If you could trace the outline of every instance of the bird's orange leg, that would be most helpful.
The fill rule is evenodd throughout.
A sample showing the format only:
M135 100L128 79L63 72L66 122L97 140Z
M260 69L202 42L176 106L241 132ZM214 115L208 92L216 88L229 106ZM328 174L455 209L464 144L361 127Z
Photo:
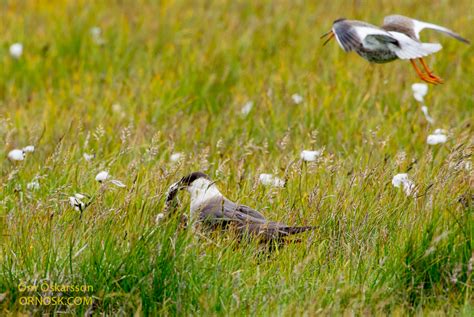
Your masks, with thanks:
M420 79L431 84L435 84L435 85L439 83L439 82L425 74L421 72L415 62L415 60L411 59L410 60L410 61Z
M424 58L419 58L420 61L428 75L432 78L439 83L443 83L443 80L439 77L433 74L432 72L427 65L423 59Z

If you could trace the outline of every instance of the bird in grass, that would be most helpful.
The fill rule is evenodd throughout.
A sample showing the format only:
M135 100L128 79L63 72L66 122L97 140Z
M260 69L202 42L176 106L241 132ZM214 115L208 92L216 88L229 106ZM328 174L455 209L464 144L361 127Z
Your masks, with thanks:
M167 194L166 201L167 206L173 201L179 190L185 189L191 194L190 208L191 218L196 219L198 224L201 224L210 229L216 229L220 228L234 230L240 236L252 236L257 238L261 242L283 242L286 237L296 234L315 229L315 227L307 226L291 226L281 223L267 220L261 213L247 206L235 203L225 197L219 190L213 181L205 174L201 172L193 172L170 186Z
M333 38L335 37L340 47L347 52L354 51L362 57L372 63L386 63L397 59L410 60L411 63L420 79L431 84L438 84L443 83L442 79L434 74L429 68L423 58L431 54L438 52L443 47L438 43L423 43L420 41L419 34L423 29L432 29L441 32L469 45L470 42L448 28L398 15L391 15L384 18L384 24L380 27L375 26L362 21L342 19L335 20L332 29L320 38L328 37L324 44L325 45ZM416 62L418 59L425 72L421 71Z

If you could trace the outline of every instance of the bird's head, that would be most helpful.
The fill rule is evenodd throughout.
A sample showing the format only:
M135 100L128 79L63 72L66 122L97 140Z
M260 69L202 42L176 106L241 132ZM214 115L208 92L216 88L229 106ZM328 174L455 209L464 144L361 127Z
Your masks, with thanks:
M332 29L328 32L324 34L320 37L322 39L327 37L326 41L323 44L324 47L330 40L334 38L335 34L334 31L334 27L336 24L346 20L345 18L339 18L333 22L333 29Z
M212 186L214 186L214 182L210 178L209 176L204 173L197 171L199 172L194 172L187 175L183 177L177 182L171 185L168 190L166 198L167 203L173 200L176 196L179 191L183 189L187 190L192 194L197 191L207 190Z

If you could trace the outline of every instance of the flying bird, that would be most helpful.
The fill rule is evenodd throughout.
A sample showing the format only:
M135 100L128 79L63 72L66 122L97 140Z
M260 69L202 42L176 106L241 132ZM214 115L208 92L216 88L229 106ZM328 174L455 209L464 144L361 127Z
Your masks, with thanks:
M340 47L347 52L354 51L362 57L372 63L386 63L398 59L410 61L420 79L431 84L439 84L444 82L441 78L433 74L433 73L422 58L437 52L443 47L438 43L423 43L420 41L419 34L423 29L432 29L441 32L469 45L470 42L448 28L398 15L391 15L384 18L384 24L380 27L375 26L365 22L355 20L339 19L334 21L332 29L321 37L322 38L329 36L324 43L325 46L331 39L335 37ZM425 72L422 72L415 62L419 61Z
M235 230L239 236L250 235L258 238L259 242L269 242L273 241L282 242L286 237L306 231L315 229L315 227L307 226L291 226L281 223L267 220L261 213L247 206L235 203L225 197L219 190L213 181L205 174L201 172L193 172L170 186L166 198L166 204L169 205L175 198L179 190L186 189L191 195L190 207L191 217L207 227L213 229L221 228Z

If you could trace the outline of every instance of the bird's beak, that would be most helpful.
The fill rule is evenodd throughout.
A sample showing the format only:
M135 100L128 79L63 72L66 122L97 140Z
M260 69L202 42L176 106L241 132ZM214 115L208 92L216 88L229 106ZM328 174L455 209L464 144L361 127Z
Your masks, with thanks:
M181 181L181 180L171 185L168 190L166 196L166 203L168 203L174 199L179 191L185 188L185 186L182 186Z
M331 31L330 29L330 31L321 36L320 39L322 39L326 37L328 37L324 43L323 44L324 47L333 37L334 39L335 34L332 29Z

